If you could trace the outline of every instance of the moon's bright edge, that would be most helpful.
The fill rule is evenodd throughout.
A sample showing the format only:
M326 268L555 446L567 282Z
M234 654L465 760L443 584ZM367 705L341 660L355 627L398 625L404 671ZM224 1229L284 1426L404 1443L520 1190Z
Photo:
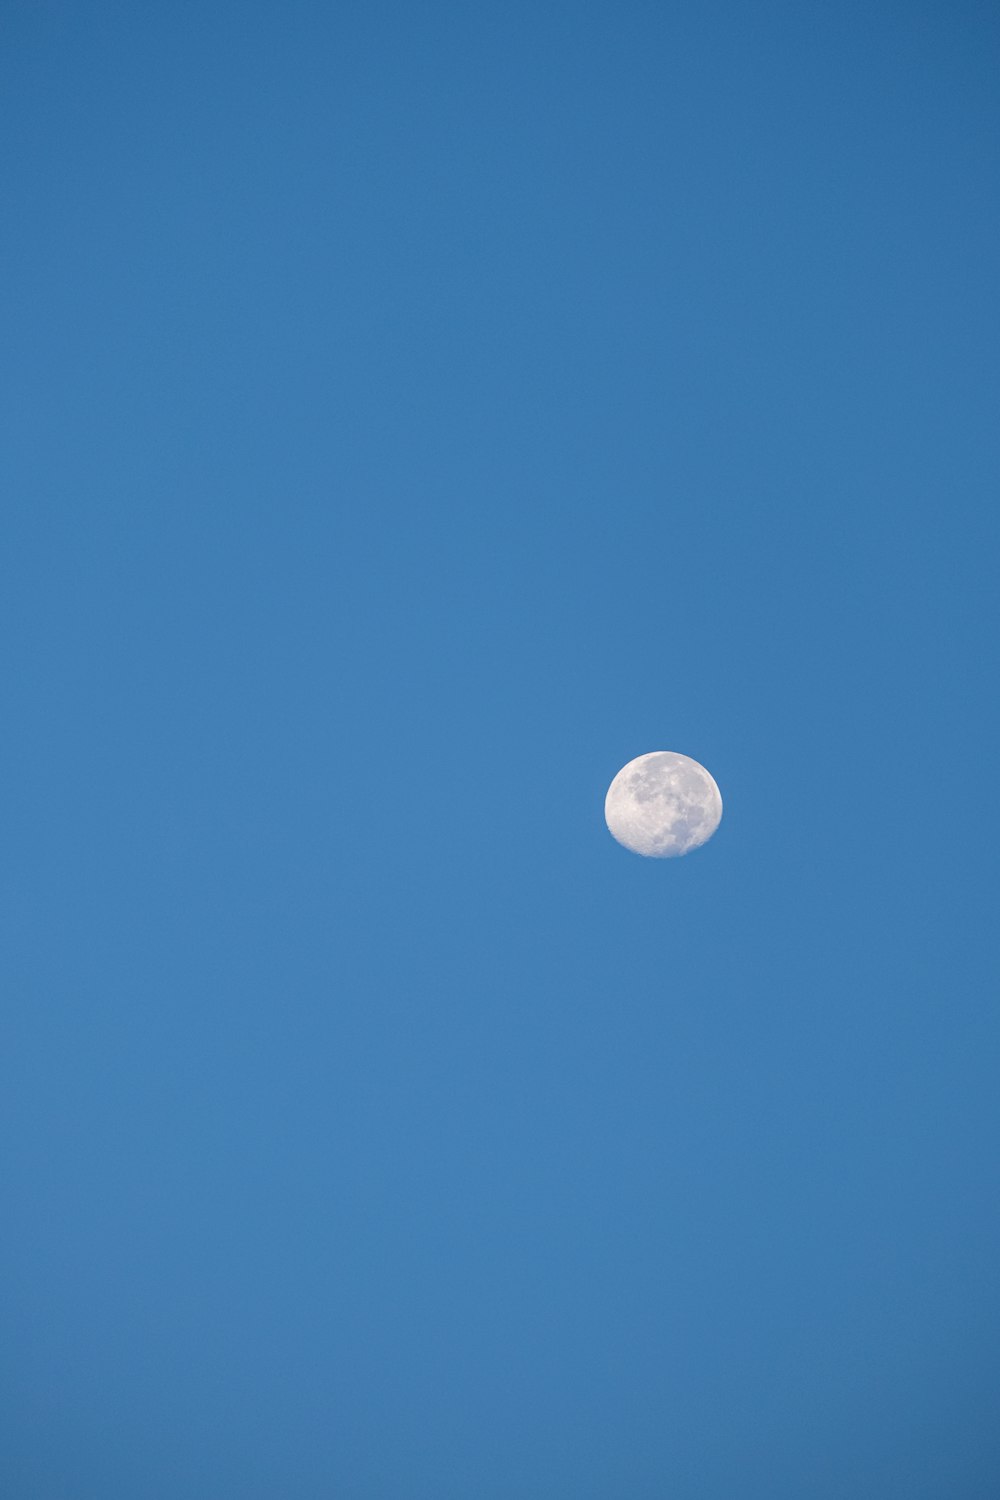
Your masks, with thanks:
M704 844L715 833L722 816L722 796L712 775L698 762L677 752L653 751L633 759L620 770L611 783L605 800L605 818L610 832L621 845L641 855L658 859L681 856Z

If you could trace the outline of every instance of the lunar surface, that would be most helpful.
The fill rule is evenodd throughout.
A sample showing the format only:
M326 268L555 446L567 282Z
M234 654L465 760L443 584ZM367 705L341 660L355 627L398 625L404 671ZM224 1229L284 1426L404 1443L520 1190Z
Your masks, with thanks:
M605 818L611 834L623 846L643 856L661 858L681 856L705 843L717 829L722 816L722 797L711 774L695 760L676 752L656 751L639 756L623 767L612 781L605 801Z

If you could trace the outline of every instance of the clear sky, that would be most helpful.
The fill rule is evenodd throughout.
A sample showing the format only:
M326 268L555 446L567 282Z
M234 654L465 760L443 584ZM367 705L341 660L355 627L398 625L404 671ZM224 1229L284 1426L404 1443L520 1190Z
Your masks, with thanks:
M998 353L1000 21L989 3L253 3L87 4L9 0L0 18L0 126L3 130L0 865L2 884L0 1488L18 1500L989 1500L1000 1494L1000 1023L996 966ZM615 844L602 822L606 786L626 760L656 748L695 756L719 781L726 813L713 841L679 861L645 861Z

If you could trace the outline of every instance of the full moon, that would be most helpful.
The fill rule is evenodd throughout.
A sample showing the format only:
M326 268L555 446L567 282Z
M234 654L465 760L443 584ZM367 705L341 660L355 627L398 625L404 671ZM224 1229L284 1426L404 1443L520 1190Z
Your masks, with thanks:
M705 843L715 833L722 816L722 797L712 775L696 761L677 752L655 751L637 757L624 766L613 779L605 800L605 819L613 837L626 848L646 857L663 858L681 856Z

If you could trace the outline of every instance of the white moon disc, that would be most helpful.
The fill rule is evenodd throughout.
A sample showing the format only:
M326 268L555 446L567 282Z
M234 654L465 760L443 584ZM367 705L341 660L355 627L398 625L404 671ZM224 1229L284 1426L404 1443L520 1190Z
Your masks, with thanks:
M705 843L717 829L722 816L722 799L718 786L708 771L698 762L677 752L657 751L638 756L620 770L609 787L605 804L605 818L610 832L619 843L642 856L662 858L681 856Z

